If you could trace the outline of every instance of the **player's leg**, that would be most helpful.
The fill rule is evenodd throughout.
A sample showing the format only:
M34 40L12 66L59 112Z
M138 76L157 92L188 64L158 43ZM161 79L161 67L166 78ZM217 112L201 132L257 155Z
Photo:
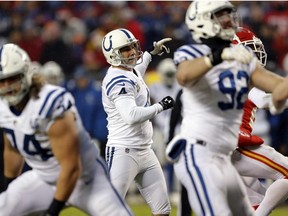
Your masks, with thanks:
M275 181L268 187L264 198L257 209L256 208L255 216L259 216L268 215L280 204L287 200L288 196L288 180L286 179L279 179Z
M242 179L245 185L249 200L253 208L256 210L261 202L264 198L266 191L266 187L262 184L258 178L252 177L241 176Z
M106 153L106 162L108 166L109 171L111 180L113 184L122 197L125 198L125 197L130 186L134 180L134 179L139 171L139 166L137 160L137 154L136 156L138 150L121 147L109 147L106 149L108 149Z
M53 198L54 192L53 188L41 180L34 171L27 171L20 176L12 182L9 185L6 191L0 194L0 216L22 216L37 211L46 210L49 206Z
M152 149L146 149L138 152L138 158L140 166L140 173L136 176L135 180L138 188L144 198L150 207L154 216L169 216L171 209L168 193L167 186L163 172L160 164L155 154Z
M77 207L86 212L90 215L97 216L107 215L128 216L132 216L133 214L129 207L110 181L108 170L104 160L100 159L97 159L96 169L93 180L88 182L80 181L77 182L77 185L72 194L69 200L69 204Z
M243 147L239 148L233 153L232 158L233 163L237 170L241 176L245 176L275 180L284 178L288 176L288 158L278 152L273 148L269 146L265 145L255 146Z
M189 201L194 213L198 216L211 215L215 215L228 216L233 215L229 207L227 199L227 190L226 185L222 183L225 182L225 176L223 170L226 161L230 161L227 157L224 162L222 158L215 154L210 152L206 147L194 144L196 145L187 145L185 151L181 155L178 162L175 163L174 166L175 173L180 182L185 186L188 192Z
M238 149L233 155L233 162L239 173L242 175L270 179L276 181L270 185L265 194L265 198L259 205L256 212L269 212L286 199L287 199L288 189L288 180L286 179L288 174L288 158L284 156L273 148L266 145L262 145L257 147L247 147Z
M225 172L225 176L224 181L221 182L226 185L227 191L227 199L233 216L250 216L254 215L254 210L251 205L249 201L246 189L244 184L239 174L235 168L230 161L226 161L228 162L225 162L225 168L223 168L223 172Z

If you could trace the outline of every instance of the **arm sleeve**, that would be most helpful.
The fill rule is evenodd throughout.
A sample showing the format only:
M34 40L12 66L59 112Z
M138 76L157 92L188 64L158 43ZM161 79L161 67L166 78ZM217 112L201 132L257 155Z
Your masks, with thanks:
M152 59L151 54L149 54L146 50L143 55L143 59L142 63L139 64L135 66L135 70L139 71L140 72L142 77L144 76L149 64L150 63Z
M76 113L75 107L74 104L75 104L74 99L70 93L63 89L59 89L56 91L52 91L50 95L50 96L44 104L43 102L42 108L40 112L36 117L37 118L32 118L31 123L32 128L44 132L48 132L50 126L54 123L55 119L61 118L64 114L67 111L71 109Z
M115 100L115 105L117 109L124 121L128 124L142 123L143 122L152 118L163 110L163 107L158 103L148 107L140 107L136 105L135 100L131 97L122 97L116 101Z
M266 93L263 91L255 87L251 89L248 95L248 97L257 107L261 109L268 108L269 106L269 102L271 98L272 95L270 93Z

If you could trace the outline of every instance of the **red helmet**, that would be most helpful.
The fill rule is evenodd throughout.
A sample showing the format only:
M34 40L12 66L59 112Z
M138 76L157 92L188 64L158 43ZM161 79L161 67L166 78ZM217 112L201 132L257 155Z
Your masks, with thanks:
M258 59L260 64L265 67L267 59L267 54L265 50L264 46L261 40L257 37L256 37L254 33L247 29L242 27L239 27L235 35L234 36L232 43L235 44L242 44L251 48L254 52Z

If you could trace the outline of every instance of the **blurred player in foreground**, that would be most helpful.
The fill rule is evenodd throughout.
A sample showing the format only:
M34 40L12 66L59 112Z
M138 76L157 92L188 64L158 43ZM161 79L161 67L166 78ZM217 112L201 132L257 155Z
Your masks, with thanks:
M158 103L151 105L150 100L150 92L143 79L145 73L153 55L161 54L170 50L163 44L172 39L166 38L154 43L150 52L142 52L138 41L131 32L126 29L116 29L106 34L102 42L102 50L107 62L111 65L108 70L102 84L102 99L104 108L107 114L108 126L108 140L106 148L106 161L109 167L112 182L123 198L134 180L140 192L152 210L152 215L163 216L169 216L171 209L165 179L161 166L154 152L151 147L152 143L153 128L150 119L163 111L173 107L174 101L170 96L165 97Z
M240 128L238 147L234 152L232 156L233 162L237 170L241 176L249 176L248 178L244 177L243 179L247 188L248 195L251 203L256 210L255 215L260 216L264 216L269 215L272 211L274 209L288 198L288 158L278 152L273 148L267 145L262 145L264 141L260 137L251 134L253 122L255 121L256 112L258 108L269 108L269 102L271 99L271 94L267 94L263 91L256 88L252 88L249 93L243 109L244 111ZM263 67L266 65L267 55L263 44L260 39L256 37L254 33L244 28L240 28L234 38L233 43L236 44L241 44L245 46L250 47L258 58L259 62ZM267 189L262 186L258 178L262 178L274 180L274 181Z
M287 179L288 169L288 159L274 149L263 144L264 140L257 136L252 134L252 127L258 108L268 108L268 104L270 95L254 87L248 94L248 98L244 105L243 109L244 111L242 119L242 123L240 127L238 147L231 158L235 160L236 167L240 173L246 175L255 177L242 177L245 183L247 191L251 204L256 209L256 215L267 215L288 197L288 184ZM244 28L238 28L236 35L233 41L234 44L241 44L250 47L258 58L259 62L262 66L266 66L267 55L263 44L261 40L255 36L255 34L249 30ZM172 129L174 128L176 123L180 121L182 105L180 93L179 93L175 100L174 108L171 116L171 120L170 124ZM275 180L278 182L273 183L272 189L269 189L266 193L266 189L261 183L258 178L263 178L263 171L269 179ZM181 215L191 215L190 206L184 205L186 202L186 198L183 194L186 191L181 191L182 202L180 203L187 207L181 211ZM265 199L262 203L262 201L265 195Z
M109 179L108 172L104 160L100 158L98 150L92 142L87 132L84 130L72 97L64 88L44 83L40 73L33 73L30 67L30 60L28 54L15 44L6 44L1 48L0 59L0 126L4 132L4 142L5 146L4 153L4 173L8 186L7 190L0 194L0 216L20 216L39 211L47 211L42 215L49 216L57 216L66 204L75 206L94 216L119 215L128 216L133 214L113 187ZM19 176L24 159L32 169Z
M231 44L239 24L235 7L229 1L218 1L196 0L191 3L186 14L186 24L196 44L183 45L174 53L174 61L178 67L177 74L177 80L183 88L183 117L180 134L173 139L167 149L167 154L174 162L175 174L187 190L191 207L197 216L207 215L236 216L254 215L254 210L250 205L244 185L239 174L231 162L231 155L238 143L238 134L243 112L243 105L246 100L250 83L254 86L267 92L273 92L269 106L271 113L276 113L282 110L288 95L288 80L264 69L259 63L252 50L246 48L242 45L235 45Z

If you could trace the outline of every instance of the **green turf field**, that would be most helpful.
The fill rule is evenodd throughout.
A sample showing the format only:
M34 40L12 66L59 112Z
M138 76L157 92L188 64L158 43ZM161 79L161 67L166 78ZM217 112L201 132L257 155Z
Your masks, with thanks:
M135 215L136 216L150 216L151 214L150 210L149 209L146 204L134 204L129 206L131 207ZM87 214L85 214L74 208L70 207L61 212L60 216L87 216ZM288 206L284 206L275 210L270 216L288 216ZM177 207L173 207L170 216L176 216L177 209L175 208Z

